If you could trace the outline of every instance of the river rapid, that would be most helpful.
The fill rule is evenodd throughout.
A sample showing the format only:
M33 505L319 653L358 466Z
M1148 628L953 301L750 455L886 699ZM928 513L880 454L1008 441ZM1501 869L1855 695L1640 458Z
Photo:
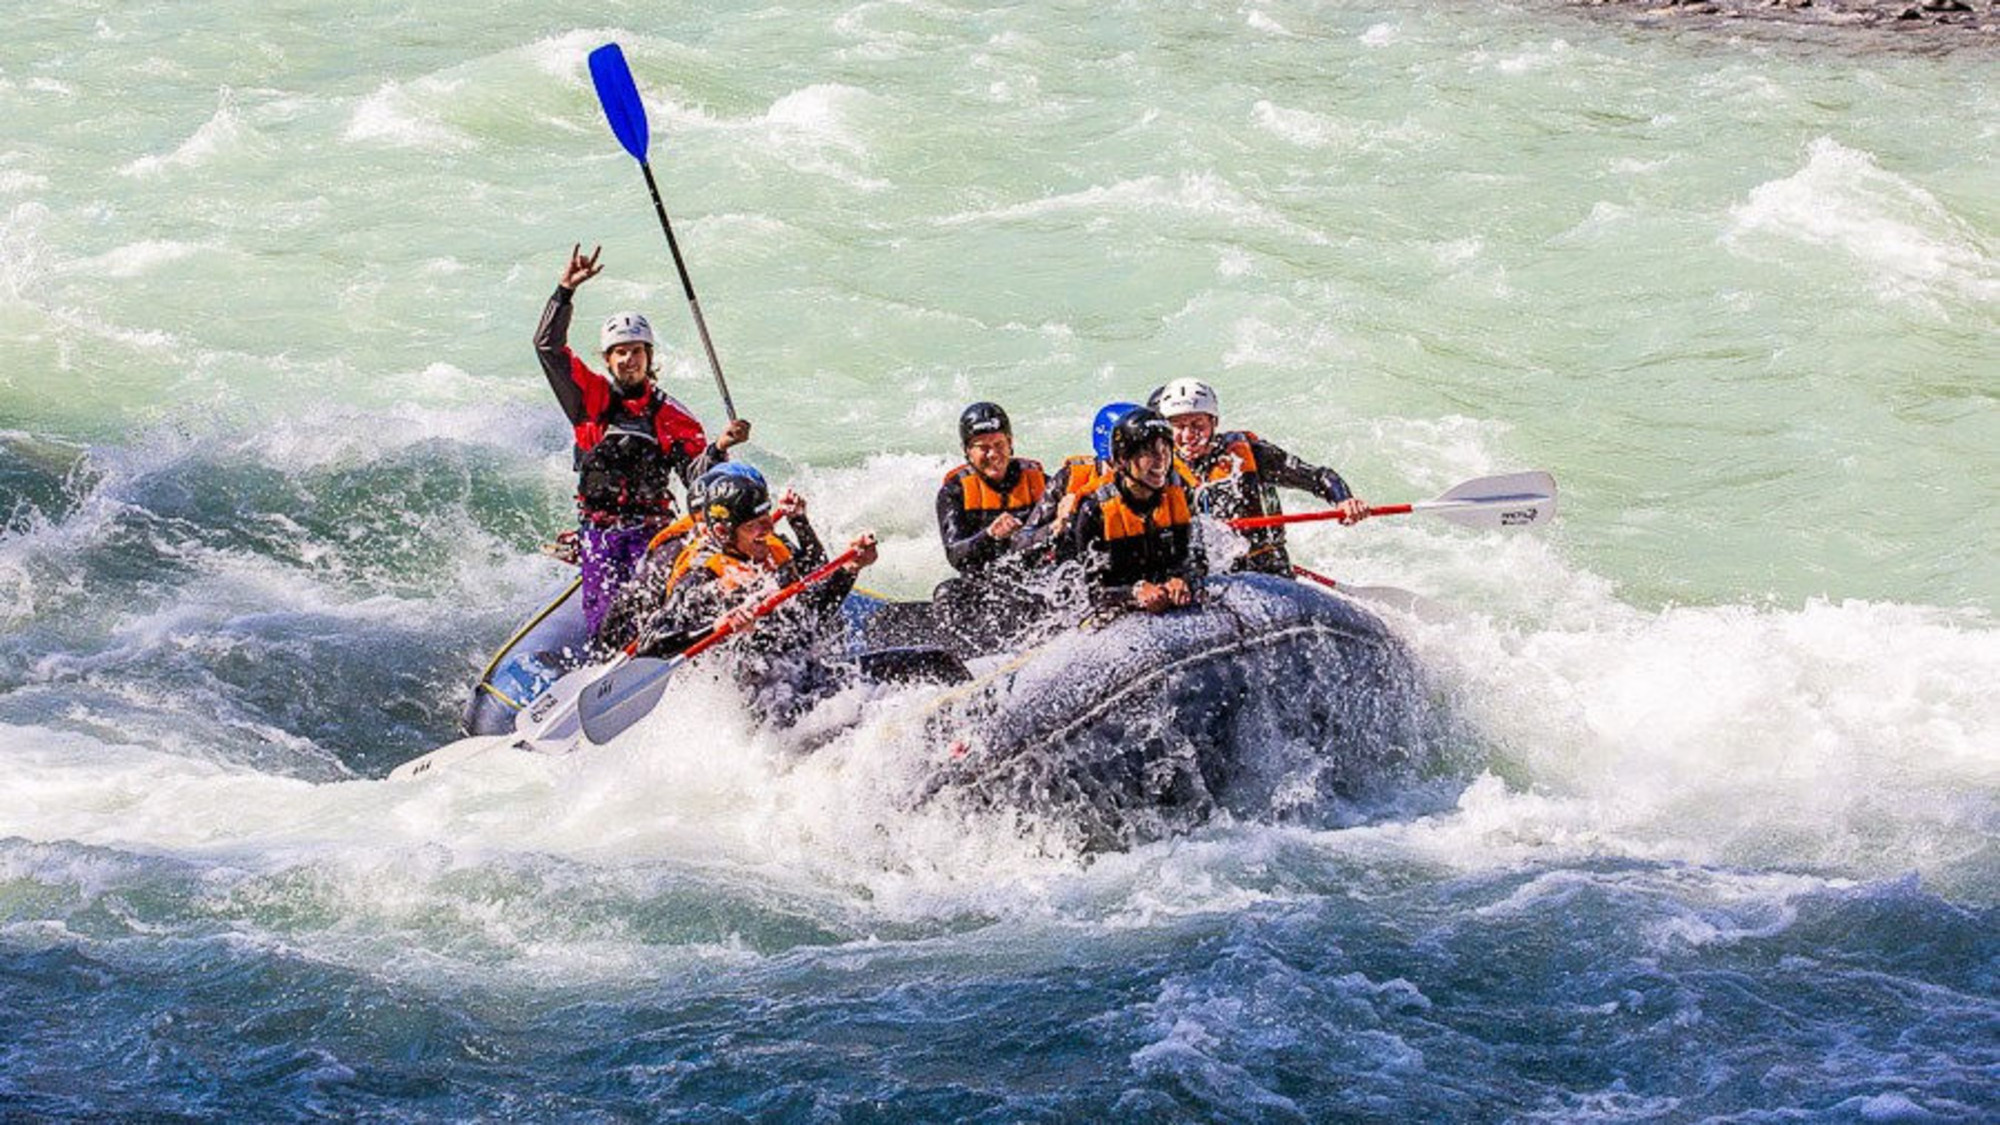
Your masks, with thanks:
M0 64L0 1026L0 1120L1980 1121L2000 1114L2000 165L2000 65L1989 51L1930 56L1593 21L1572 8L1355 2L600 5L587 24L526 4L59 3L15 15ZM1390 615L1455 726L1452 776L1360 821L1226 822L1126 852L1082 856L1036 817L908 807L891 797L927 767L886 700L861 700L853 728L804 760L749 722L724 686L694 677L635 735L596 753L390 783L389 769L454 737L459 703L490 652L565 574L536 549L568 519L569 438L528 341L571 244L602 244L606 272L579 294L579 338L615 308L644 309L673 343L662 379L712 426L722 413L638 169L606 129L583 60L616 39L646 95L655 170L760 467L807 494L827 538L881 534L875 589L918 597L946 573L930 509L966 401L1002 400L1027 456L1080 453L1094 409L1187 374L1216 384L1226 420L1339 470L1371 501L1421 500L1473 475L1546 467L1564 490L1548 534L1478 533L1415 517L1295 533L1298 560L1348 583L1415 590L1441 612Z

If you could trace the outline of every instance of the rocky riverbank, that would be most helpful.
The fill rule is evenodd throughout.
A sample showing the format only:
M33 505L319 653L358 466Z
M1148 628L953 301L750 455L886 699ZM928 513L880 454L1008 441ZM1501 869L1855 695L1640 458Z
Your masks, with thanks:
M2000 49L2000 0L1565 0L1567 6L1649 27L1755 31L1788 38L1851 43L1869 48L1946 51L1968 48Z

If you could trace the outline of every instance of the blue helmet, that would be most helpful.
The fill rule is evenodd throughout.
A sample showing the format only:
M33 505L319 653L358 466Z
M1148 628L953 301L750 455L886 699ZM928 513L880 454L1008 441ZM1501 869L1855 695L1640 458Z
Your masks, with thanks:
M1129 412L1139 408L1137 404L1126 402L1115 402L1102 407L1096 414L1092 429L1092 440L1096 457L1101 462L1109 462L1112 458L1111 434L1120 419Z
M689 490L688 503L690 513L713 524L734 527L769 513L772 506L768 487L761 473L752 467L725 461L701 475Z
M723 461L713 466L703 474L703 478L713 475L728 475L754 481L768 487L767 481L761 472L753 466L746 463L733 461Z

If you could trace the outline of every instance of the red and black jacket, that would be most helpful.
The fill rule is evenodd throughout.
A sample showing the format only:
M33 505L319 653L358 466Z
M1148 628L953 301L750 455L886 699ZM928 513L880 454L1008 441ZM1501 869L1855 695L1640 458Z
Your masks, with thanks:
M621 397L611 379L593 370L566 343L573 308L570 290L559 286L545 308L535 339L536 352L545 375L574 430L573 462L579 473L578 506L584 522L597 526L628 526L671 521L677 509L669 485L677 477L683 487L728 455L708 442L702 426L685 406L650 382L639 396Z

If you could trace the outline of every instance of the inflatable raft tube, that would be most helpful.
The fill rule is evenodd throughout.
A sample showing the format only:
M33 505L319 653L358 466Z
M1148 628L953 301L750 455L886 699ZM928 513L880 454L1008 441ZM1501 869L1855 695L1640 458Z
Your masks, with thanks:
M1442 769L1444 732L1413 658L1379 618L1348 599L1280 577L1244 574L1210 578L1199 606L1159 615L1125 614L1097 628L1062 634L939 698L923 720L923 738L943 759L917 798L1012 809L1061 831L1084 849L1123 848L1187 831L1221 815L1263 820L1341 823L1364 818L1366 802Z
M563 674L584 664L588 641L577 580L572 580L522 623L494 655L474 685L461 714L461 731L468 736L513 734L517 715ZM868 646L872 651L860 651L866 625L889 603L878 595L856 590L841 606L851 650L871 678L887 680L962 679L965 674L948 655L917 646Z

